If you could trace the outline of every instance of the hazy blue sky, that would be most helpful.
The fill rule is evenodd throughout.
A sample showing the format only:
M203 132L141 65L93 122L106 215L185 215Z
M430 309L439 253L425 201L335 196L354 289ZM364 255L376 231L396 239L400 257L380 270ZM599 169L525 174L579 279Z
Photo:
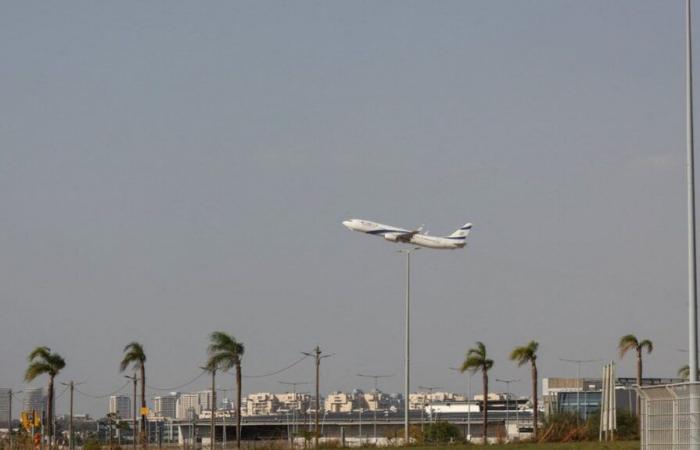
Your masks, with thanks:
M357 372L395 373L382 387L402 391L404 262L393 243L347 231L339 221L356 216L408 228L425 224L432 234L448 234L468 220L475 224L468 248L460 251L421 251L415 257L413 382L464 390L465 379L451 371L475 340L483 340L496 362L492 376L522 378L516 392L527 394L529 372L506 360L510 349L533 338L541 342L540 375L575 376L575 368L556 358L616 358L617 338L629 332L654 341L656 349L644 365L649 376L673 376L686 357L687 335L683 1L484 1L283 2L5 2L0 17L0 285L0 386L20 388L29 350L47 344L69 361L58 381L83 381L83 392L105 394L125 381L117 369L123 345L136 339L147 347L149 385L176 386L197 374L211 330L228 330L247 345L243 371L251 375L279 369L318 344L336 356L324 360L322 390L371 387ZM245 392L281 390L277 380L312 380L312 361L306 361L282 375L245 381ZM78 397L77 409L99 415L106 411L107 401ZM630 358L619 365L619 376L633 376L635 363ZM207 379L185 388L206 388ZM221 381L233 387L232 375Z

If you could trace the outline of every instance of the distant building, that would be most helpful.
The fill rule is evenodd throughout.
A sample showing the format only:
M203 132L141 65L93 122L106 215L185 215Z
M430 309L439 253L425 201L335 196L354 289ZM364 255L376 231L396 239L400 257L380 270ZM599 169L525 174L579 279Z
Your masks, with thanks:
M123 419L131 419L132 410L131 405L131 399L129 396L121 395L114 395L109 397L109 414L116 414L118 418Z
M372 411L377 410L388 410L392 405L391 397L387 394L377 390L377 391L374 390L368 393L363 393L361 397L362 408Z
M0 424L6 424L8 419L8 415L10 411L11 403L11 390L7 388L0 388Z
M193 393L181 394L177 400L176 405L176 418L180 419L183 418L190 418L192 414L199 416L203 410L212 410L212 390L207 390L205 391L200 391Z
M44 413L46 409L46 397L42 388L35 388L33 389L25 389L23 392L24 396L23 401L23 411L39 411L40 413Z
M270 393L255 393L247 396L246 401L246 414L251 416L268 415L274 414L279 408L279 401L277 397Z
M503 401L507 399L508 395L500 393L489 392L487 395L488 401ZM483 402L484 398L483 394L477 394L473 396L473 400Z
M278 410L293 411L306 411L310 406L312 397L308 394L302 393L283 393L279 394L274 394L278 402Z
M171 392L171 394L154 397L154 400L152 413L154 417L167 418L177 418L177 401L180 396L180 394L176 392Z
M359 407L359 405L355 394L336 391L327 395L324 404L324 410L333 413L346 412L351 412Z
M572 378L542 378L542 392L545 414L563 411L578 413L581 417L586 418L600 409L602 400L602 379ZM616 410L636 413L636 392L634 388L637 381L633 378L616 378L615 386ZM642 378L642 385L671 384L682 380L669 378Z

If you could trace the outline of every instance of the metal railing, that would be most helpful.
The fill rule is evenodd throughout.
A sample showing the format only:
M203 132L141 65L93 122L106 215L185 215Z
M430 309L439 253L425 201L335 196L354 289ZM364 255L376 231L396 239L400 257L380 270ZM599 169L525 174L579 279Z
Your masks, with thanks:
M661 386L651 386L636 388L641 396L640 427L641 450L700 450L700 383L681 383Z

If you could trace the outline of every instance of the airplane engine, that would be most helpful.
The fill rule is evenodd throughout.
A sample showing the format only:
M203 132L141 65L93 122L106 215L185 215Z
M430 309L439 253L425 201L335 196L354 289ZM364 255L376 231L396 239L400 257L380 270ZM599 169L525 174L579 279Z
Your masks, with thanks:
M398 241L400 234L398 233L388 233L383 235L384 239L385 239L392 242L398 242Z

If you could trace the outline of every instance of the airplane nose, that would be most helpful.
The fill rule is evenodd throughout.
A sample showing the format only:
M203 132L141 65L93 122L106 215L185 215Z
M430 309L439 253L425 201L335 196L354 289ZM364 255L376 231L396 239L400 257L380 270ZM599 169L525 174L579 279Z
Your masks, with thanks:
M346 228L350 229L350 228L352 221L350 220L344 220L346 221L342 221L342 223Z

